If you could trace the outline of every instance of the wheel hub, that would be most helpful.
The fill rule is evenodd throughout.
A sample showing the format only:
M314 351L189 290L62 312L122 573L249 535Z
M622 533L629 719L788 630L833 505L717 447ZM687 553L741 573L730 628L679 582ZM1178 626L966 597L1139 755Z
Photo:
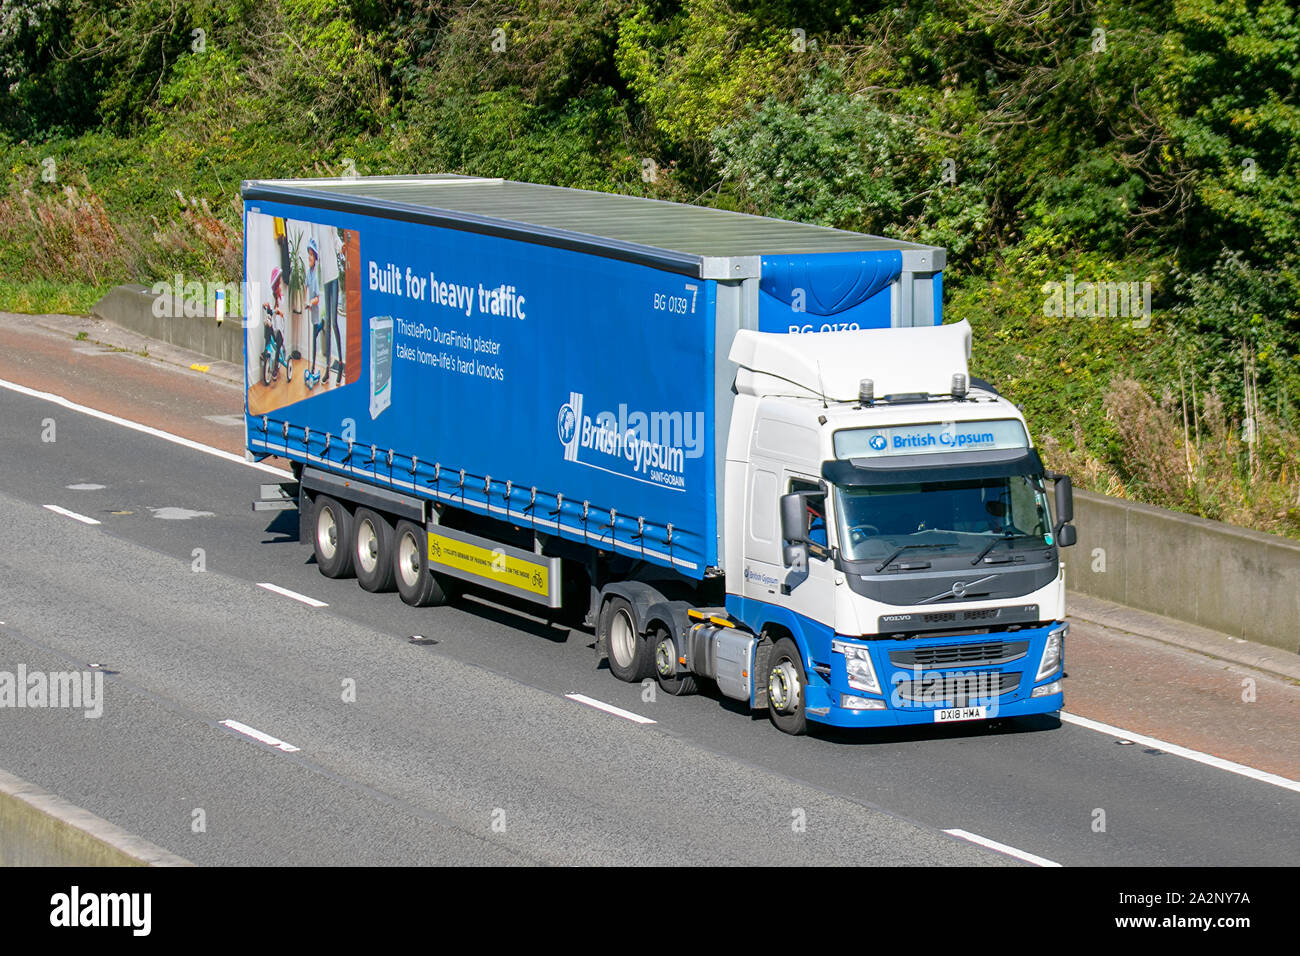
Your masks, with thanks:
M322 553L327 558L333 559L337 546L337 527L332 514L328 509L322 510L318 519L318 543Z
M798 709L800 697L800 688L798 674L792 662L784 658L772 670L769 675L768 686L769 702L780 713L792 713Z
M636 638L634 627L625 611L619 611L612 622L609 641L610 645L610 650L621 667L630 667L636 652L635 644Z
M675 647L670 638L664 638L656 646L655 658L657 671L665 679L671 678L676 674Z
M400 546L401 558L399 564L405 583L412 586L418 582L420 566L418 551L413 540L409 534L403 536Z
M368 521L363 522L358 537L359 542L358 557L366 571L370 571L374 569L377 563L378 552L377 537L372 526Z

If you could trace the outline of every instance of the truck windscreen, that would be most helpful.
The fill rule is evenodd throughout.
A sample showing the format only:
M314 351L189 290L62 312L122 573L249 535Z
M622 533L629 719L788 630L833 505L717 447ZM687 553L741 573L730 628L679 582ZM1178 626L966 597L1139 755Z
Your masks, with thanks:
M882 561L902 547L917 555L929 546L949 553L980 553L992 542L1006 537L1011 551L1019 544L1040 548L1050 542L1051 524L1041 483L1030 477L1017 475L960 481L943 481L862 487L837 487L836 494L840 551L846 561Z

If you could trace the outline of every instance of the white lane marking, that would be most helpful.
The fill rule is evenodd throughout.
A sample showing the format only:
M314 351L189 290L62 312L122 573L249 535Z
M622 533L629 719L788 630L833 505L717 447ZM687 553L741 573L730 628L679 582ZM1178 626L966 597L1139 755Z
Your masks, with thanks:
M220 722L221 725L250 738L285 752L299 752L300 748L296 747L270 735L237 721L228 719Z
M319 608L328 607L327 603L319 601L315 599L271 583L263 582L256 585L271 592L299 601L314 608Z
M95 483L78 483L65 486L68 490L83 491L103 490L106 486Z
M189 449L206 453L225 460L254 468L283 477L293 477L290 472L259 462L250 462L241 456L99 410L73 402L61 396L29 388L0 378L0 387L21 394L56 404L81 413L180 445Z
M1011 856L1039 867L1053 867L1058 868L1063 865L1048 859L961 829L944 829L945 833Z
M1218 757L1083 717L1061 711L1060 720L1118 738L1127 740L1229 772L1300 793L1300 782Z
M571 693L565 695L567 698L594 708L640 724L655 724L654 720L600 701L581 694Z
M68 517L85 524L90 525L101 525L100 521L52 504L46 504L42 507L52 512Z

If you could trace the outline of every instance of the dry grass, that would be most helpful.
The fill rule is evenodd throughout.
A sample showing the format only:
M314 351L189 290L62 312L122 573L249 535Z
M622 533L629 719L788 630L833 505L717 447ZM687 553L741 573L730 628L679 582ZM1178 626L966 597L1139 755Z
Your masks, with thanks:
M187 198L177 189L179 218L162 224L156 217L151 217L154 227L152 241L166 253L179 259L197 260L215 263L221 275L227 277L237 277L242 274L243 264L242 234L240 225L234 225L211 210L208 200L194 197ZM235 223L243 223L238 201L232 200L233 218Z
M1226 411L1223 399L1213 390L1206 395L1166 393L1157 401L1138 381L1123 378L1113 381L1105 402L1107 418L1113 423L1121 451L1117 460L1107 460L1086 447L1080 427L1076 426L1072 448L1049 436L1043 440L1043 454L1052 467L1070 474L1082 487L1271 533L1300 536L1300 437L1257 408L1253 432Z
M23 240L29 252L29 264L37 277L56 279L74 275L96 286L106 277L120 272L126 250L121 235L110 219L100 198L84 180L80 188L67 183L58 189L36 189L32 183L12 189L7 197L0 201L0 231L6 238Z

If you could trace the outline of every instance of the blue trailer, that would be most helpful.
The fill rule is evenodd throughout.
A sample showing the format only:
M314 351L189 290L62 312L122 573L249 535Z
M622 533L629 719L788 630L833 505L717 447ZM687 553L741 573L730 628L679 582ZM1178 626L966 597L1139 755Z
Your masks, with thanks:
M943 250L850 232L659 201L487 179L440 176L246 182L247 453L288 459L298 478L290 493L323 574L356 577L368 590L396 589L411 605L441 604L466 586L487 588L567 613L595 627L598 653L623 680L657 679L670 693L689 693L705 678L797 734L811 721L850 726L978 719L1059 709L1065 626L1058 547L1072 543L1068 481L1057 481L1057 517L1049 515L1042 465L1016 408L968 376L969 327L941 323Z

